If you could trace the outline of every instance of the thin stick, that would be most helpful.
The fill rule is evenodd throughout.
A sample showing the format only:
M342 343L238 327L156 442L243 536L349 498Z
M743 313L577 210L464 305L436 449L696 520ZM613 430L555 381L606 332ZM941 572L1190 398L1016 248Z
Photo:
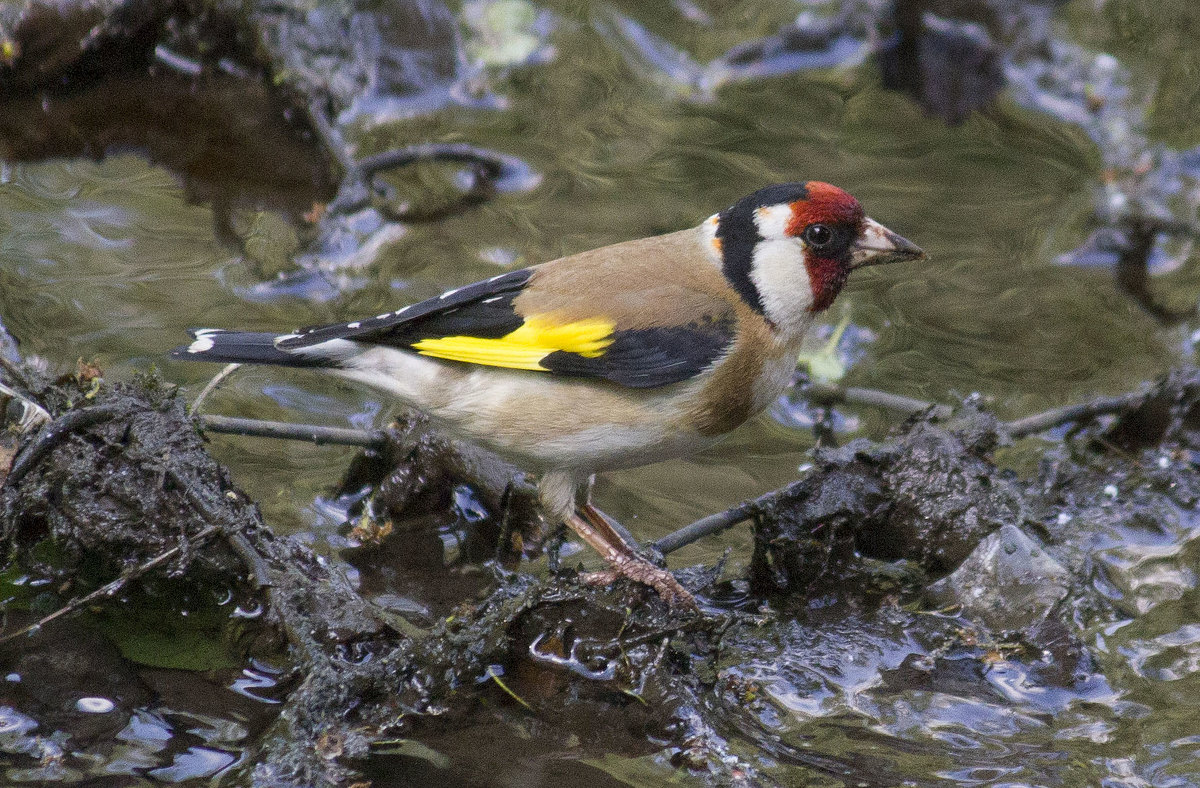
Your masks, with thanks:
M1146 396L1142 391L1113 397L1105 397L1062 407L1003 423L1000 427L1017 439L1070 422L1118 412L1124 409L1138 405ZM840 402L877 407L911 414L931 409L934 418L948 418L953 412L949 406L924 401L873 389L854 387L843 387L835 384L815 383L807 386L801 391L802 396L811 401L822 404L831 404Z
M303 652L310 667L317 664L324 658L319 646L311 634L297 630L290 616L284 612L291 608L282 597L274 581L274 575L267 561L241 532L232 528L228 530L230 547L242 557L254 577L255 586L260 589L265 589L267 605L273 611L274 617L291 643ZM212 506L197 493L192 484L174 469L168 469L167 473L183 492L187 500L206 521L226 521L225 514Z
M0 368L9 375L13 382L24 388L28 389L32 388L30 382L24 373L15 362L8 358L2 353L0 353Z
M195 399L192 404L189 412L193 415L200 414L202 404L209 395L212 392L234 372L242 365L238 363L230 363L221 370L208 382Z
M952 407L894 394L874 389L855 387L844 387L836 384L824 383L811 383L800 389L801 396L810 401L819 404L845 403L877 407L909 414L921 412L932 409L932 415L936 418L948 418L952 413Z
M122 590L127 583L142 576L180 554L185 547L185 544L178 544L133 568L124 571L114 580L82 597L76 597L59 609L45 616L38 621L12 633L0 636L0 645L18 637L38 630L55 620L78 611L103 598L110 598ZM221 531L220 525L209 525L188 540L187 546L194 546L207 540Z
M516 160L486 149L463 143L425 143L386 151L361 158L355 163L368 178L384 170L402 167L423 161L442 161L472 164L482 167L489 178L496 179L509 167L513 166Z
M199 416L202 429L209 432L312 442L320 444L348 445L376 449L382 448L386 442L385 433L377 430L370 431L204 414ZM814 384L803 391L806 398L821 402L842 402L875 406L910 413L920 412L932 408L935 416L944 417L952 413L949 407L871 389L842 387L832 384ZM194 414L201 398L239 365L231 364L210 382L192 406Z
M270 421L205 414L200 417L201 428L208 432L311 442L319 445L324 444L356 446L381 450L386 444L386 437L383 431L371 431Z
M768 507L780 498L790 494L798 482L794 482L784 487L770 492L751 500L744 501L724 511L708 515L661 538L649 545L664 555L675 551L704 537L721 532L752 517L758 512Z
M1087 402L1057 408L1008 422L1003 425L1012 437L1017 438L1028 436L1067 423L1119 412L1139 404L1146 398L1147 393L1137 392L1114 397L1103 397Z
M16 457L5 480L5 484L12 486L16 484L50 451L74 431L103 422L116 417L121 409L119 405L110 403L70 411L58 419L46 425L39 433Z
M227 539L231 547L243 560L252 573L254 582L258 589L273 585L271 574L265 559L250 543L248 539L235 527L227 528ZM224 522L228 526L228 521L223 513L211 507L196 491L191 481L183 476L176 468L168 467L165 473L183 493L185 497L205 522Z
M200 418L203 429L214 432L376 448L381 448L387 440L381 431L366 431L204 415ZM744 501L726 510L708 515L653 542L649 546L666 555L707 536L719 533L748 519L790 491L790 485L751 500ZM910 414L927 411L939 419L952 415L951 407L876 390L822 383L807 385L802 394L812 401L829 403L840 402L878 407ZM1147 394L1133 393L1054 409L1001 424L1001 428L1017 439L1070 422L1116 412L1140 403Z

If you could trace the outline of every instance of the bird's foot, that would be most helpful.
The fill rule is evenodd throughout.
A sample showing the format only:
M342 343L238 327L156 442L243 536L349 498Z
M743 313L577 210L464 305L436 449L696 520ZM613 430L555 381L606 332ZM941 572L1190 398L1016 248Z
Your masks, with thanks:
M609 564L609 568L583 575L582 580L587 584L597 586L608 585L621 576L653 588L673 608L697 610L698 606L692 594L683 587L667 569L660 567L638 554L635 544L614 527L614 522L590 504L585 504L579 511L566 519L566 524L602 555Z
M602 586L611 584L620 577L625 577L633 581L653 588L672 609L698 610L698 605L693 595L683 587L669 570L657 566L644 558L634 555L621 555L612 560L608 569L586 573L580 577L583 583L594 586Z

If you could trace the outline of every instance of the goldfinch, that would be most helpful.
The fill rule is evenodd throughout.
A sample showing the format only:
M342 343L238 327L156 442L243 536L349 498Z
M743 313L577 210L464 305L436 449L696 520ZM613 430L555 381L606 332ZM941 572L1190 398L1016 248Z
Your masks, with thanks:
M694 600L670 573L642 557L580 493L594 473L652 463L706 449L778 398L792 377L803 337L814 316L831 305L851 271L863 266L924 258L923 250L866 216L857 199L833 185L813 181L772 185L755 192L693 228L604 247L502 274L381 315L282 334L204 329L192 331L194 341L171 352L178 359L309 367L370 386L426 413L446 430L489 448L540 475L539 499L547 515L568 525L607 560L611 568L590 578L604 583L622 575L653 587L671 604L694 605Z

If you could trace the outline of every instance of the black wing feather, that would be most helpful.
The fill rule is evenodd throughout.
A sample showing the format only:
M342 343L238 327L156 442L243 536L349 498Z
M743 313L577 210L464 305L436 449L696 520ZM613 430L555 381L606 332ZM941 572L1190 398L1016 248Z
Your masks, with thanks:
M556 374L600 378L629 388L653 388L689 379L710 367L730 346L734 338L733 319L707 320L687 326L618 330L614 332L614 340L600 356L592 358L562 351L551 353L540 364Z
M355 341L401 347L407 347L420 339L460 335L494 338L502 337L519 327L524 320L512 310L512 302L520 293L532 274L531 269L521 269L459 288L390 313L350 322L301 329L296 336L280 340L277 346L283 349L306 347L334 339L350 339Z
M283 351L311 346L339 338L406 349L423 339L457 336L500 338L519 328L525 320L513 310L513 300L521 294L533 271L522 269L466 286L384 315L343 323L301 329L295 336L277 339L277 347ZM552 374L601 379L628 388L652 388L687 380L708 368L732 345L735 330L732 316L705 317L686 326L615 330L612 343L594 359L566 351L553 352L539 362Z

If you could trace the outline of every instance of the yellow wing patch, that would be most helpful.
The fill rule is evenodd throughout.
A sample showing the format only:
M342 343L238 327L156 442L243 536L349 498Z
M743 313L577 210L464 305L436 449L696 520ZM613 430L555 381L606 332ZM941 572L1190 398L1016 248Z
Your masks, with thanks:
M546 316L531 316L517 329L500 338L483 338L468 336L453 336L422 340L411 345L422 355L462 362L526 370L550 371L539 363L547 356L558 351L570 352L589 358L599 357L614 340L612 334L615 324L605 319L593 319L562 323L556 322Z

